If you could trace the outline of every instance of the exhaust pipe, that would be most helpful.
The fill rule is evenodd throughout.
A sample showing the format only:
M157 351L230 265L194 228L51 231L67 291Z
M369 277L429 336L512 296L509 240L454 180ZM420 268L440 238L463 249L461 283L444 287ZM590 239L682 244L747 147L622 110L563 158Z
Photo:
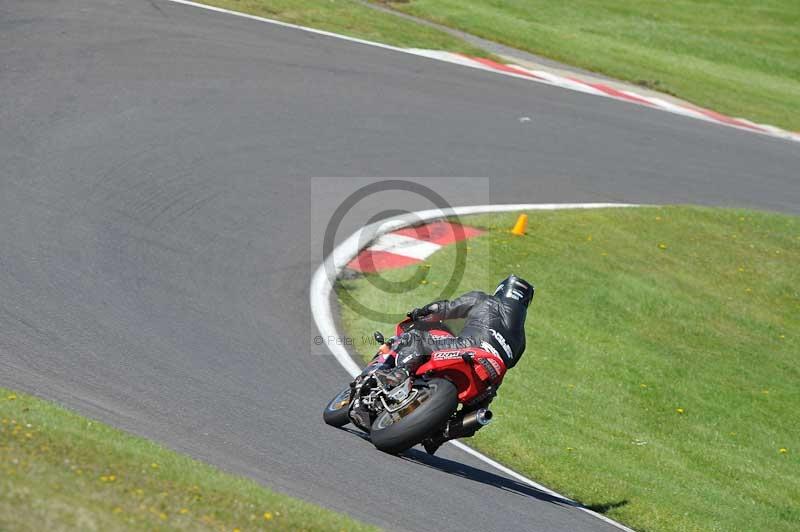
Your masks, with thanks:
M492 412L484 407L475 411L469 413L459 420L454 420L449 423L445 431L445 435L451 439L458 438L471 435L484 426L489 424L493 416Z
M491 422L493 415L491 411L485 408L481 408L464 416L462 423L462 427L469 429L487 425Z

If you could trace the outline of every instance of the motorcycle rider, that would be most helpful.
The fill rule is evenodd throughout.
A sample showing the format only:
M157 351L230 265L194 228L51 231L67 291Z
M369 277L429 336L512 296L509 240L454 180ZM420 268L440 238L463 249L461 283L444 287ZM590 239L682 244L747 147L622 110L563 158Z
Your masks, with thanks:
M435 338L428 331L416 329L403 333L395 350L397 356L391 357L373 374L390 387L402 382L426 360L432 351L444 349L456 349L479 348L496 356L502 361L502 365L485 363L481 365L482 371L494 385L489 387L486 395L466 407L472 410L486 407L490 403L505 372L517 364L526 347L524 328L528 306L535 292L534 286L512 273L498 285L492 296L478 290L469 292L453 300L436 301L410 311L407 315L414 322L436 322L465 318L461 334L455 337ZM448 439L444 434L423 442L428 453L432 454ZM461 436L471 436L475 432Z

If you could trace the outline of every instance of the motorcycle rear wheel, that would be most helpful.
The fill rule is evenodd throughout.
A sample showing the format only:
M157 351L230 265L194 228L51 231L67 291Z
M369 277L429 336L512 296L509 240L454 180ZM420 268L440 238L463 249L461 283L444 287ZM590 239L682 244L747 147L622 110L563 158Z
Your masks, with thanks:
M348 386L333 398L326 406L323 412L323 418L326 424L333 426L338 428L350 423L349 412L351 393L351 388Z
M417 397L408 405L394 414L385 411L378 415L371 427L370 437L374 446L381 451L393 454L397 454L419 443L435 431L442 428L458 406L458 392L454 384L445 379L435 378L415 385L418 391Z

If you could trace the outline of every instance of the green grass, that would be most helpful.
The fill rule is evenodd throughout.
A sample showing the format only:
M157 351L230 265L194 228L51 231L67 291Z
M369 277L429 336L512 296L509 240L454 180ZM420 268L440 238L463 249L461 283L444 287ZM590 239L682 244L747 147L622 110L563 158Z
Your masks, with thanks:
M410 47L452 51L485 57L492 57L488 53L442 31L372 9L355 0L199 0L206 4L300 25L312 27L346 35L401 47Z
M466 271L459 290L490 290L511 270L537 285L527 325L528 351L508 376L493 406L496 421L470 443L510 466L639 530L796 531L800 518L800 280L800 218L759 212L679 207L583 211L532 212L528 237L509 235L514 215L472 217L466 222L490 232L469 242ZM449 278L457 248L450 246L430 257L427 283L388 297L364 278L340 282L339 291L348 290L355 299L384 310L402 312L435 298ZM358 315L345 306L342 315L346 330L357 339L378 328L388 332L391 327ZM411 268L381 274L388 280L407 279L415 270ZM358 348L367 356L371 347L362 343Z
M0 530L103 530L209 530L217 531L274 529L333 530L371 530L346 517L265 489L252 481L226 474L212 467L97 422L82 417L42 400L0 388Z
M675 0L617 0L613 1L581 0L562 2L541 0L412 0L408 2L387 2L396 9L466 31L482 37L673 94L714 110L792 129L800 129L800 3L795 0Z

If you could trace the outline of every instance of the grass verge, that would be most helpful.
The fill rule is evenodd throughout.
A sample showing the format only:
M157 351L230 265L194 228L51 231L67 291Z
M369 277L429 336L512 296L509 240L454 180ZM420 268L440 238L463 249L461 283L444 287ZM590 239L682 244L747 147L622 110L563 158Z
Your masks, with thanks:
M698 1L620 0L609 2L586 0L555 2L544 0L406 0L382 2L402 11L508 45L675 95L714 110L796 130L800 129L800 30L800 3L795 0L741 1L719 0Z
M486 52L440 30L369 8L356 0L199 0L201 3L263 17L338 33L349 36L401 47L409 47L451 51L484 57L493 57Z
M226 474L210 466L160 447L156 444L82 417L45 401L0 388L0 530L259 530L263 529L344 530L373 530L346 517L265 489L252 481Z
M800 427L796 421L800 403L800 268L800 218L748 211L677 207L579 211L532 212L528 237L516 237L508 233L514 214L471 217L464 222L488 231L468 244L466 271L458 290L490 290L511 270L535 283L538 289L527 321L528 352L510 373L493 407L498 420L469 442L498 460L634 528L644 530L795 531L800 516ZM349 290L355 299L382 310L402 312L436 298L449 279L457 249L451 245L429 258L427 279L414 289L388 296L370 283L370 277L340 281L338 290ZM344 328L357 339L378 328L390 332L390 325L376 322L343 307ZM408 279L414 267L381 274L387 280ZM358 346L365 356L372 354L366 342Z

